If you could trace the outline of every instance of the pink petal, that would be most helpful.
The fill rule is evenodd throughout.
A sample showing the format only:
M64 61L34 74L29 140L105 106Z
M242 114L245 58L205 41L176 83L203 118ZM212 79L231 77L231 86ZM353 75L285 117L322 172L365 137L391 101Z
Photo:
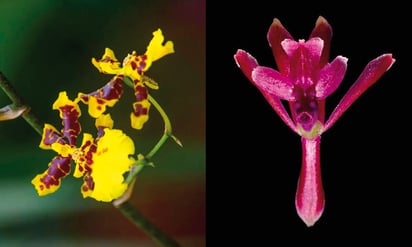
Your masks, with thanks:
M327 64L329 60L330 46L332 35L332 29L330 25L326 20L326 19L321 16L319 16L317 20L314 28L309 38L317 37L321 38L324 42L322 53L320 60L320 66L322 67L326 64Z
M288 58L283 49L281 46L281 42L285 39L289 39L293 40L293 38L290 34L283 26L280 21L276 18L275 18L272 23L268 31L267 35L267 39L271 48L272 48L272 52L277 65L279 71L283 74L288 74L289 68L289 63Z
M295 100L295 97L293 95L293 84L284 76L277 71L273 69L268 67L258 66L253 70L252 74L252 78L256 85L258 87L267 94L270 94L282 99L289 101Z
M308 227L313 226L323 213L325 203L324 194L321 176L320 163L320 135L312 139L301 138L303 152L302 157L302 164L295 201L296 210L299 216L305 223Z
M346 71L347 65L347 58L341 56L337 56L332 63L328 64L319 71L318 81L315 87L316 97L320 99L324 99L331 94L337 89L344 77Z
M353 103L357 98L361 95L383 75L392 65L396 60L392 58L392 54L385 54L380 56L369 62L359 77L344 96L331 114L325 125L323 132L330 128Z
M317 67L322 52L323 46L323 40L319 38L312 38L307 41L301 40L297 41L299 42L289 39L285 39L285 40L281 42L282 47L285 51L288 56L290 57L295 56L296 52L301 52L303 55L303 59L308 60ZM298 55L300 58L301 54L300 53L296 55Z
M254 68L258 66L258 63L256 59L244 50L238 49L235 55L234 54L234 58L238 67L239 67L248 79L252 82L253 82L251 75Z
M319 65L319 61L322 51L323 45L323 41L319 38L313 38L307 41L301 40L297 42L293 40L286 39L282 42L282 46L289 57L289 61L291 65L288 77L293 83L295 85L305 88L311 87L316 83L313 79L320 69Z
M243 50L239 49L234 56L234 58L237 64L249 80L255 85L256 85L252 78L252 70L258 66L256 59L248 53ZM280 99L271 95L266 93L258 87L257 87L271 106L280 117L284 121L287 126L297 133L297 129L284 106L280 100Z

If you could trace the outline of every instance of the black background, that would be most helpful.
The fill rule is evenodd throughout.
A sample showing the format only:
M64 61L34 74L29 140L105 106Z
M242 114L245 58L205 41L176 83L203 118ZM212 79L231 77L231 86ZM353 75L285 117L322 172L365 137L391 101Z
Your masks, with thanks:
M410 28L406 7L391 1L382 5L357 4L332 1L328 4L302 3L291 1L287 4L276 1L241 1L223 6L218 3L207 2L207 206L208 210L207 227L208 242L213 246L291 246L295 243L315 244L322 243L332 247L338 243L373 243L385 240L394 243L401 242L407 245L411 242L411 205L410 130L410 89L411 77L410 46L408 39ZM244 49L255 57L261 65L277 68L265 35L274 17L278 18L295 39L307 39L319 15L327 19L333 30L330 61L340 54L348 58L348 68L344 79L337 91L326 99L326 119L369 61L385 53L392 53L397 62L345 112L332 128L322 135L321 148L321 164L326 203L323 215L313 227L308 228L296 214L294 199L301 162L301 151L300 137L288 128L236 65L233 56L237 49Z

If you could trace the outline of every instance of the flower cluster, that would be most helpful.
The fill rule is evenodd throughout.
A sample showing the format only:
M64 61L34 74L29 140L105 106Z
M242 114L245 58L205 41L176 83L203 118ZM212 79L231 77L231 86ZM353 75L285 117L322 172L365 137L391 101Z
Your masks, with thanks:
M158 89L158 85L152 80L146 79L144 73L149 69L153 62L161 58L166 55L174 52L174 47L172 41L167 41L163 46L164 38L160 29L153 33L153 38L149 44L146 51L143 55L139 55L134 51L123 59L122 66L111 49L106 48L104 54L101 59L92 58L93 65L102 73L115 75L105 86L89 94L79 93L78 98L84 103L89 105L89 114L96 118L104 112L107 106L111 107L117 102L123 93L122 86L122 81L127 77L131 79L133 83L134 93L136 101L133 104L133 111L130 115L131 123L132 127L136 129L141 129L148 120L148 115L150 104L148 97L148 91L146 86L152 89Z
M256 59L244 50L239 49L234 56L235 62L245 75L259 90L275 111L290 129L301 136L303 152L302 157L303 161L297 189L295 203L298 214L307 226L311 226L321 217L325 202L320 169L320 140L321 134L328 130L352 104L362 94L382 76L392 65L395 61L390 54L384 54L370 61L356 81L344 96L325 122L325 99L335 91L343 80L347 67L347 58L338 55L332 62L329 62L330 45L332 34L332 29L326 19L321 16L317 19L316 24L310 35L308 40L295 40L292 36L283 26L279 20L275 18L268 31L267 38L275 59L278 70L259 65ZM282 100L288 102L290 115L284 106Z
M105 114L106 108L114 106L119 100L123 93L123 82L127 80L132 81L136 101L133 104L133 111L130 118L132 127L140 130L148 119L148 113L150 105L147 87L158 90L157 84L144 75L153 62L166 55L174 52L173 43L169 41L163 44L164 38L160 29L153 33L153 38L149 44L146 51L143 55L139 55L134 51L125 57L121 66L111 49L107 48L101 59L92 58L92 64L101 72L115 76L103 87L91 93L79 93L74 100L69 99L66 91L61 91L52 108L59 111L59 115L62 122L62 127L60 131L51 124L45 123L39 147L46 150L54 150L57 154L48 165L47 170L33 178L32 183L40 196L45 196L58 190L64 177L70 174L72 163L76 164L72 175L77 178L83 178L83 184L80 189L84 198L90 197L100 201L109 202L118 198L124 194L128 188L128 184L125 180L125 176L143 159L141 153L134 159L135 149L133 140L119 129L113 129L114 122L109 114ZM89 115L95 119L96 136L83 132L82 141L78 146L78 139L82 129L79 120L81 113L79 102L87 104Z

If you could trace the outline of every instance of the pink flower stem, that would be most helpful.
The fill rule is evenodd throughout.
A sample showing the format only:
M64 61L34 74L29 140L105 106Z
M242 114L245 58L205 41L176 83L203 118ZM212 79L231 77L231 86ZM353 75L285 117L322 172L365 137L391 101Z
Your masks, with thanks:
M301 138L303 154L302 155L302 165L300 175L299 177L295 202L296 209L299 216L305 223L309 227L314 225L316 221L320 218L323 212L325 201L323 188L322 184L320 164L320 136L318 135L312 139L308 139L303 137Z

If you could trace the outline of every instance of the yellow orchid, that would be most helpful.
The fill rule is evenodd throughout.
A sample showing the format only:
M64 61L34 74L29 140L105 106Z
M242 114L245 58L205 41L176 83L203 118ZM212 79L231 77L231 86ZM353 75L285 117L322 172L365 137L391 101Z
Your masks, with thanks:
M90 134L84 132L82 143L79 149L76 145L77 138L81 130L81 126L78 120L81 114L77 101L73 101L68 98L66 92L60 92L59 96L53 105L53 109L59 110L63 125L62 133L50 124L45 124L41 141L39 147L43 149L53 149L57 154L48 165L48 169L34 178L32 181L40 197L55 192L60 186L61 180L69 174L71 169L71 160L73 160L76 166L73 176L78 178L83 177L84 181L81 190L83 197L90 197L100 201L109 202L121 196L126 190L128 186L124 181L123 175L129 171L135 160L131 157L134 155L134 144L131 138L124 134L121 130L113 129L113 121L109 115L100 115L96 120L96 127L98 131L96 139Z
M122 94L122 82L125 75L132 80L136 100L133 104L133 111L130 116L132 128L141 129L148 120L148 115L150 104L148 97L148 91L146 86L152 89L159 89L158 85L152 80L146 78L144 74L151 66L153 62L169 54L174 53L174 46L172 41L168 41L164 43L164 37L160 28L153 32L153 37L143 55L139 55L134 51L126 56L121 63L116 57L114 51L109 48L105 48L105 52L100 59L92 58L92 64L102 73L115 75L112 80L107 83L104 87L89 94L79 93L78 99L84 103L89 105L89 114L96 118L105 112L107 106L111 107L118 101Z

